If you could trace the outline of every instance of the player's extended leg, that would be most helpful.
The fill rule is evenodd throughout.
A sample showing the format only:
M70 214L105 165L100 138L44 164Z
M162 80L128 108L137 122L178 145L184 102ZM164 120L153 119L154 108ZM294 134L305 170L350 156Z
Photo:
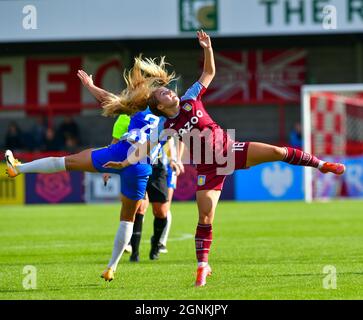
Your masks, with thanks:
M313 167L319 169L323 173L331 172L338 175L343 174L345 170L345 166L339 163L335 163L325 162L310 154L305 152L298 149L287 147L280 147L262 143L254 142L250 142L247 153L247 160L246 165L249 167L260 164L260 163L278 161L283 161L293 165L308 166Z
M119 262L126 247L129 243L131 239L133 231L134 221L136 212L140 205L143 199L137 200L133 200L123 195L122 198L122 205L120 219L120 224L115 237L113 250L112 255L106 270L102 273L101 277L108 281L112 281Z
M196 194L197 201L199 214L199 219L196 231L195 238L196 255L198 263L197 275L195 285L198 287L206 285L206 278L211 274L212 270L208 263L208 256L209 252L212 242L212 225L214 218L216 207L218 203L221 192L220 190L199 190Z
M65 171L80 171L97 172L93 165L92 160L91 154L94 149L87 149L79 153L63 157L50 157L38 159L27 163L21 163L16 159L14 157L11 151L8 149L5 153L5 157L7 165L7 172L8 176L13 178L20 174L25 173L53 173Z

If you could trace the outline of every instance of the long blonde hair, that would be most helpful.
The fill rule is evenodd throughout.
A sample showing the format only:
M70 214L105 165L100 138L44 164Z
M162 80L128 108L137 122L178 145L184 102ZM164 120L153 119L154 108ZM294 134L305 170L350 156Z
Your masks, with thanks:
M123 77L126 83L126 88L118 95L111 94L102 104L104 116L115 116L121 114L131 115L139 111L146 109L148 101L153 91L160 87L165 86L175 79L175 71L169 74L166 68L165 56L161 57L159 62L156 62L156 58L144 58L141 56L135 57L134 66L129 71L125 70L123 74Z

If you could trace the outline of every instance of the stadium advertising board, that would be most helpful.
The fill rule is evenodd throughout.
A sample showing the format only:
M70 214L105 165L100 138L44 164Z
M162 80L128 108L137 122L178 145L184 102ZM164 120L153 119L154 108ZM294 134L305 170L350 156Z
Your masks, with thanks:
M0 57L0 106L7 109L24 108L29 112L38 112L45 111L46 106L52 105L52 111L59 109L73 111L81 105L94 104L94 99L82 85L77 76L77 70L83 69L92 74L95 84L113 92L118 92L121 86L121 75L122 64L121 57L117 55L101 55L73 56L64 56L61 58L53 57Z
M28 113L35 113L46 112L52 105L52 112L78 112L81 106L86 106L95 103L94 99L81 84L76 75L78 69L84 69L93 76L95 84L112 92L118 92L122 84L120 75L123 63L121 57L116 55L89 55L85 56L68 56L61 58L48 56L36 57L0 57L0 107L9 110L24 108ZM205 96L205 102L210 103L231 103L271 101L297 101L300 96L300 87L305 82L306 62L306 52L301 49L285 50L229 51L216 52L215 56L218 72Z
M347 172L343 177L346 187L346 196L351 197L356 197L363 198L363 157L351 157L347 158L345 163L347 168Z
M263 201L286 200L302 200L304 196L303 190L302 167L296 166L290 166L286 163L282 162L275 162L273 163L262 164L247 170L239 170L235 172L235 199L242 201Z
M317 173L313 181L314 198L320 199L323 198L332 198L341 196L351 198L363 198L363 157L360 156L356 157L348 157L344 158L340 157L330 157L332 156L324 158L328 161L340 161L346 165L346 171L344 175L340 176Z
M75 2L70 0L56 1L35 0L31 2L20 0L18 1L0 1L0 42L81 40L114 39L165 38L194 37L194 31L200 28L213 32L215 36L255 36L278 35L354 33L363 31L363 0L231 0L225 1L219 0L155 0L151 1L139 0L130 1L108 0L100 1L96 0L80 1Z
M179 201L184 201L195 200L195 196L197 188L197 173L195 168L191 165L184 165L185 173L179 176L177 180L177 187L174 193L173 199Z
M43 203L55 204L58 203L77 203L84 202L83 172L62 172L58 173L46 174L25 174L26 188L26 204Z
M24 193L25 188L24 183L24 176L22 175L13 179L9 179L4 173L6 168L6 164L0 164L0 205L19 204L24 204L25 192Z
M283 101L300 101L300 87L305 83L306 65L306 52L301 49L291 49L289 50L225 51L215 53L216 67L218 71L214 80L205 95L204 101L208 103L224 103L237 104L242 102Z
M120 176L115 174L111 174L106 186L104 185L103 174L99 173L85 173L85 202L89 203L98 202L111 202L120 201L120 195L121 189Z

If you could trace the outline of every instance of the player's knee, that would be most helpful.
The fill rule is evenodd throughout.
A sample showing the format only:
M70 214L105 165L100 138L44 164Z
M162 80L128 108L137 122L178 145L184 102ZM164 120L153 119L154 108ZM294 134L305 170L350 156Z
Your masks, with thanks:
M154 217L162 219L167 218L168 206L167 207L166 203L160 203L156 202L152 204L153 209L153 213Z
M199 215L199 223L202 224L212 224L213 222L214 214L211 212L200 212Z
M75 164L73 158L71 157L65 157L65 166L67 170L73 170Z
M272 152L275 158L279 159L284 157L285 153L284 148L282 148L277 146L273 146L272 148Z
M155 210L157 211L153 211L154 217L156 218L163 219L167 218L167 212L164 210Z
M136 214L145 215L146 211L146 208L139 208L136 213Z

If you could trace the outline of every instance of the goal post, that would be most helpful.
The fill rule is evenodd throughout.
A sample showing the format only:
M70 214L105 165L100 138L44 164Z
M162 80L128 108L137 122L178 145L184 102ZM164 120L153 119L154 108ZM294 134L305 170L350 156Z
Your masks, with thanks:
M303 150L309 153L312 153L320 158L332 161L338 159L343 162L348 161L352 158L357 159L359 164L362 160L362 180L363 178L363 84L333 84L331 85L304 85L301 90L301 99ZM324 198L334 198L342 196L341 190L336 192L332 191L324 193L319 189L324 183L323 175L317 171L309 167L304 167L304 193L306 202L310 202L315 199ZM335 187L338 189L346 186L350 182L342 176L334 178ZM360 196L358 191L358 197L363 197L363 182ZM351 171L351 176L356 173ZM330 184L325 182L325 186ZM329 180L333 178L328 176ZM355 196L349 194L346 196Z

